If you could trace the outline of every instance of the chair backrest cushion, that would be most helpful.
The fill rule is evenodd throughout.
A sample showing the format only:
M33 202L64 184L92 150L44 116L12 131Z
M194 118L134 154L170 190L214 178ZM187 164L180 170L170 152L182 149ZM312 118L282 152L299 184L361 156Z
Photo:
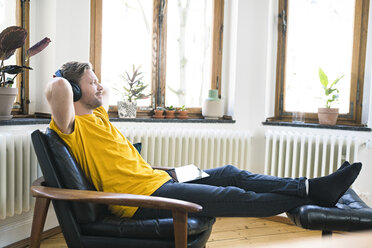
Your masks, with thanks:
M94 186L88 181L80 167L64 142L54 131L48 128L45 134L41 134L45 139L45 144L34 144L35 149L43 149L47 152L49 159L45 162L43 164L38 156L39 163L45 179L46 186L58 187L63 188L85 190L96 190ZM95 204L91 203L81 203L73 202L71 203L75 216L79 223L87 223L94 222L98 217L100 215L108 211L106 205ZM41 145L48 147L36 147Z
M47 152L50 158L46 163L40 164L47 186L50 186L63 188L83 190L96 190L92 183L87 179L84 173L74 157L70 152L68 147L63 140L59 137L57 133L47 127L47 129L44 135L39 131L41 136L45 137L46 142L44 142L43 146L48 146L42 148ZM108 213L107 205L96 204L92 203L84 203L72 202L71 204L75 215L79 223L90 223L96 221L99 216ZM141 143L140 142L132 145L141 153Z

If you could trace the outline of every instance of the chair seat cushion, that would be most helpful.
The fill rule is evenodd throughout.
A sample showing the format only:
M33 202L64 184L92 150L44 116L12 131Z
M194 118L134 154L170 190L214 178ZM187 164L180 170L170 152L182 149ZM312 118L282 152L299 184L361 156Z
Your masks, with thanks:
M349 189L339 200L335 207L323 207L315 205L306 205L295 208L286 213L293 223L300 227L307 229L330 231L357 231L361 230L372 229L372 209L365 204L352 189Z
M81 225L81 230L84 235L95 235L111 237L119 237L142 238L173 238L174 236L173 218L154 219L138 220L125 218L121 218L113 216L108 216L95 222ZM207 217L188 217L188 236L199 234L212 228L212 226L215 222L215 218Z
M134 238L121 238L113 237L91 236L84 236L84 234L81 238L82 247L97 248L108 248L108 243L110 248L163 248L175 248L175 241L173 236L171 239L156 239ZM210 236L212 229L210 229L202 233L196 235L192 235L187 237L187 248L204 248Z

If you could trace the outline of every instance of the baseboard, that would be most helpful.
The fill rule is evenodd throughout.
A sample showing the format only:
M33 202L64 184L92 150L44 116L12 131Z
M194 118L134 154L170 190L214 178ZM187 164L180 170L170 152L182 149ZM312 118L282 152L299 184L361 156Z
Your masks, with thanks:
M8 217L4 220L0 220L0 247L6 247L10 245L16 244L17 242L21 241L30 237L31 231L32 222L33 214L33 209L20 215L16 215L12 217ZM48 212L45 225L44 230L48 230L59 226L53 207L51 205Z
M58 226L43 232L42 235L41 240L47 239L51 237L60 233L61 233L61 228ZM28 247L30 243L30 237L29 237L25 239L24 239L9 245L4 247L5 248L21 248Z

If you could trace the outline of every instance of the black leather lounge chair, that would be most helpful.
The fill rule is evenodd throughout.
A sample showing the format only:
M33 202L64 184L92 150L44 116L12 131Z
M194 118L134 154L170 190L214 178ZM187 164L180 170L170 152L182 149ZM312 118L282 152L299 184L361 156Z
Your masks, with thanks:
M44 177L35 181L31 190L36 199L31 237L31 247L39 247L41 233L43 229L48 207L51 199L68 247L87 247L91 248L102 247L106 248L125 247L157 248L174 247L204 247L210 235L215 218L199 217L188 217L188 212L196 212L202 209L201 205L173 199L125 194L98 192L86 178L75 160L64 143L53 130L48 129L45 134L37 130L32 133L32 140ZM172 210L173 218L138 220L119 218L111 214L107 209L107 204L112 204Z

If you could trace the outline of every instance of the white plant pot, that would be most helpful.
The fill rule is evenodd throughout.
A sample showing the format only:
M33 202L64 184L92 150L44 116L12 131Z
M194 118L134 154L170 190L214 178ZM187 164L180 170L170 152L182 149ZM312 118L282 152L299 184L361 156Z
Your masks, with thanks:
M17 96L18 90L17 88L10 88L0 87L0 120L7 120L12 119L13 115L12 117L11 113L16 96Z
M136 116L137 102L135 101L131 102L127 101L119 101L117 102L118 106L118 112L119 118L136 118Z
M206 99L204 102L202 109L202 115L203 115L205 119L218 119L222 117L223 115L222 102L220 99L212 100Z

